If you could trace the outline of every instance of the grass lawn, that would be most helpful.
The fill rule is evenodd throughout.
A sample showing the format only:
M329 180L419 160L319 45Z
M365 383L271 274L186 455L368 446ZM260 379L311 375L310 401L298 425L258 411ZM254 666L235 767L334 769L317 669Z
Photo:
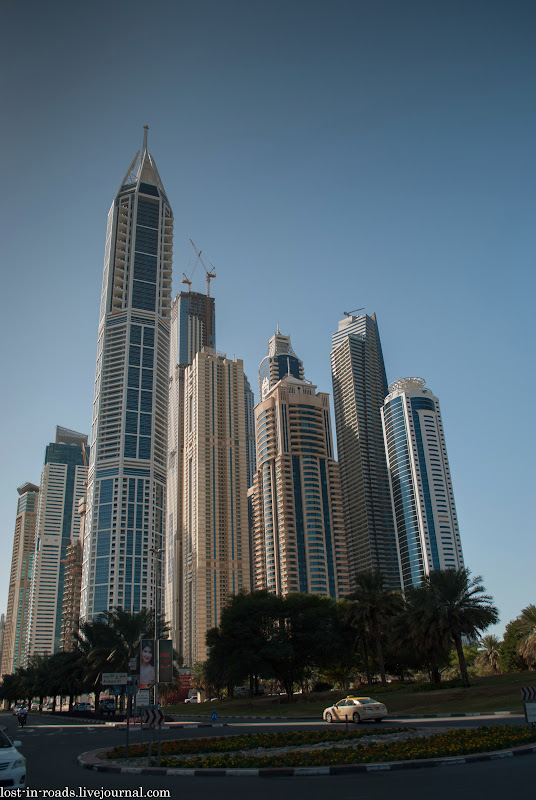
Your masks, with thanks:
M415 684L392 684L384 689L378 684L351 690L351 694L369 695L385 703L390 714L426 714L489 711L523 711L520 688L524 686L536 686L536 671L517 673L472 679L470 689L450 688L419 692L415 691ZM199 716L209 716L215 710L220 717L231 716L260 716L321 718L322 710L346 695L344 691L293 697L296 702L288 703L284 697L279 703L275 697L248 698L198 704L180 704L166 707L166 712L186 717Z

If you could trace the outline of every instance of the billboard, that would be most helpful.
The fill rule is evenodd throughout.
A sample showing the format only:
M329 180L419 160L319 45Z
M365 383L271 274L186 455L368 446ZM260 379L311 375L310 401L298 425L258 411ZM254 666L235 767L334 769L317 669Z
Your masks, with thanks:
M155 684L155 641L152 639L142 639L140 642L140 661L139 684L139 688L145 689Z
M173 683L173 649L171 640L160 639L158 642L158 683Z

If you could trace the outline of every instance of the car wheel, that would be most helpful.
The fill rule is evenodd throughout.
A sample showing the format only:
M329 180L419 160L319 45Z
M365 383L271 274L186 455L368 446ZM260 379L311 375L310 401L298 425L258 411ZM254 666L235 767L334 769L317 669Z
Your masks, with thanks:
M325 716L325 720L328 724L332 722L333 719L331 713L327 712Z
M352 716L354 724L358 724L362 721L361 720L359 713L355 712L354 711L353 718Z

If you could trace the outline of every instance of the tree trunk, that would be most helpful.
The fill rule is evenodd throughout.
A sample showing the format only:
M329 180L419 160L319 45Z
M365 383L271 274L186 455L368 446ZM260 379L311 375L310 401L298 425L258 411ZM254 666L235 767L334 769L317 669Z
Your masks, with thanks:
M431 683L435 685L440 684L441 680L441 675L436 661L432 661L430 664L430 673Z
M462 645L461 636L457 635L453 637L456 648L459 664L461 677L463 686L466 688L470 687L469 677L468 675L466 663Z
M375 635L376 652L380 671L382 685L387 685L383 655L381 644L381 640L379 631L377 631Z
M363 647L365 664L367 679L367 684L370 685L372 684L372 680L371 676L369 660L368 653L368 649L366 641L366 637L363 637Z

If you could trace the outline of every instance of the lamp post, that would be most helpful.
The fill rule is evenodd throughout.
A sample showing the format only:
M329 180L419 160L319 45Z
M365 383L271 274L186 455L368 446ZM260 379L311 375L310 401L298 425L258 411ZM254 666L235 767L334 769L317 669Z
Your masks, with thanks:
M159 556L164 552L164 548L157 548L153 547L149 549L155 558L155 584L154 607L154 651L155 673L154 696L154 703L155 707L158 707L158 680L159 676L158 651L158 588L159 576L158 572Z

